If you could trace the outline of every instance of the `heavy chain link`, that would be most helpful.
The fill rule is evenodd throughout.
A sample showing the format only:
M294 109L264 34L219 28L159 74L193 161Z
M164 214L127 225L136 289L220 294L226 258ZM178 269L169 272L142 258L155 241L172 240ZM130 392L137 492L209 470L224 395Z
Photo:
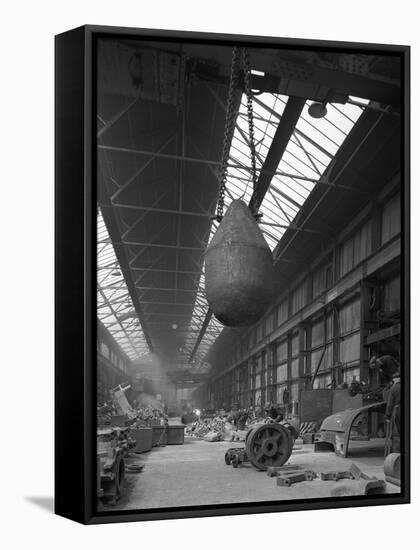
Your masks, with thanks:
M230 80L228 95L226 119L224 133L224 140L222 158L220 173L220 179L218 201L216 213L216 218L219 223L223 217L224 201L225 195L229 156L231 140L234 128L235 120L235 93L238 86L239 77L240 61L239 51L238 47L234 47L232 54L232 60Z
M244 79L244 86L247 102L247 111L249 131L249 135L248 144L250 149L251 165L251 174L253 185L253 195L252 204L250 205L253 215L257 215L257 179L256 160L255 137L254 126L253 103L250 81L250 67L249 50L245 47L242 51L243 55Z
M257 215L256 211L257 201L257 184L256 161L255 138L252 94L250 83L250 62L248 48L243 48L241 52L238 47L234 47L232 54L232 60L225 127L224 132L224 139L220 175L219 193L215 218L219 223L223 217L224 201L225 197L230 147L236 121L235 98L235 93L239 85L239 76L241 65L243 66L244 80L244 89L247 101L247 112L249 131L249 135L248 144L250 149L251 165L251 174L253 185L253 198L251 209L254 215Z

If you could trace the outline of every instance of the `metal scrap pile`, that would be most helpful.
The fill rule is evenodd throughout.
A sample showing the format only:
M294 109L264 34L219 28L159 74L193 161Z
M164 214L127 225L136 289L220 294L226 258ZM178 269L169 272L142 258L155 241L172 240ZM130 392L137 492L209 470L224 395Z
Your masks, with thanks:
M213 442L214 441L228 440L232 441L236 440L240 440L244 441L248 429L260 424L273 422L272 418L266 417L262 411L259 415L256 411L252 411L239 410L228 414L220 415L216 415L212 418L200 419L188 425L185 432L187 436L202 439Z
M136 421L135 423L136 427L147 426L165 425L167 422L168 417L162 411L151 406L146 407L138 407L136 410Z
M226 435L230 435L233 428L232 424L222 417L217 416L212 419L198 420L186 428L186 435L197 438L204 439L211 441L219 441L225 438Z

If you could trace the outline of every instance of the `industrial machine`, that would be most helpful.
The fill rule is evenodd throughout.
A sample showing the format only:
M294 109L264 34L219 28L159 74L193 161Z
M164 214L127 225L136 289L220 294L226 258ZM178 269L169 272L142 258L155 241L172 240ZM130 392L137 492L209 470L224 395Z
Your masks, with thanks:
M350 439L359 438L368 438L368 435L363 435L363 433L368 431L368 426L372 423L371 418L373 413L384 415L386 407L386 401L370 404L366 406L355 409L351 409L339 412L325 418L321 425L315 441L315 451L333 451L339 456L346 458L348 453ZM357 436L352 435L357 425L358 432Z
M128 456L130 450L137 444L129 435L129 428L104 428L97 431L97 487L98 497L111 504L116 504L122 493L125 474L125 463L124 458Z
M296 429L290 424L286 422L281 423L269 423L257 424L249 429L246 435L245 444L245 448L230 448L225 454L225 461L226 465L231 465L235 468L245 462L249 462L258 470L266 471L270 467L284 465L290 457L297 434Z

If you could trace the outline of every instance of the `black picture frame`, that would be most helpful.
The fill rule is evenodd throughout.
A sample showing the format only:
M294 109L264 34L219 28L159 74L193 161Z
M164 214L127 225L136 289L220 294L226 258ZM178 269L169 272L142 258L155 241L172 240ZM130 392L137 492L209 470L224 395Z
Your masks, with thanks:
M409 216L410 138L410 47L404 46L266 37L96 26L87 25L55 36L55 121L56 146L55 153L55 282L55 510L57 514L84 524L137 521L241 514L410 503L410 448L409 444L410 422L410 376L408 367L402 383L404 399L403 403L402 466L401 494L375 496L316 499L278 503L262 503L128 511L96 512L95 437L96 423L96 366L95 219L96 214L95 109L95 49L97 40L102 37L116 37L194 41L216 44L230 44L234 42L255 47L284 46L295 48L369 51L401 56L403 70L402 81L402 145L401 149L403 236L402 265L403 280L401 301L404 305L403 340L403 363L409 366L410 300L410 220Z

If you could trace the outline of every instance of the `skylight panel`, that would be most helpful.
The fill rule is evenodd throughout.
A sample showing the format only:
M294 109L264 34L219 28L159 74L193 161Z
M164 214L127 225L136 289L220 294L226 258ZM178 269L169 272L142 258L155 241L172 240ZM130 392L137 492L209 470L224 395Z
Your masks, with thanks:
M129 358L137 359L149 353L149 349L139 322L121 270L100 210L98 210L97 219L97 234L98 238L97 253L97 316Z
M368 101L351 98L357 105L350 103L327 106L327 115L321 119L314 119L307 113L312 101L307 101L272 180L269 191L264 198L260 208L262 215L261 228L271 249L273 250L319 180L363 111L363 107ZM232 200L239 198L249 204L253 191L250 169L250 156L248 138L249 133L246 100L243 95L232 141L230 155L230 163L235 164L239 163L243 166L229 167L227 178L227 191L225 202L226 209ZM283 114L288 98L277 94L264 93L254 97L254 118L257 170L261 168L269 150L278 124ZM211 240L215 230L214 225L210 235Z

